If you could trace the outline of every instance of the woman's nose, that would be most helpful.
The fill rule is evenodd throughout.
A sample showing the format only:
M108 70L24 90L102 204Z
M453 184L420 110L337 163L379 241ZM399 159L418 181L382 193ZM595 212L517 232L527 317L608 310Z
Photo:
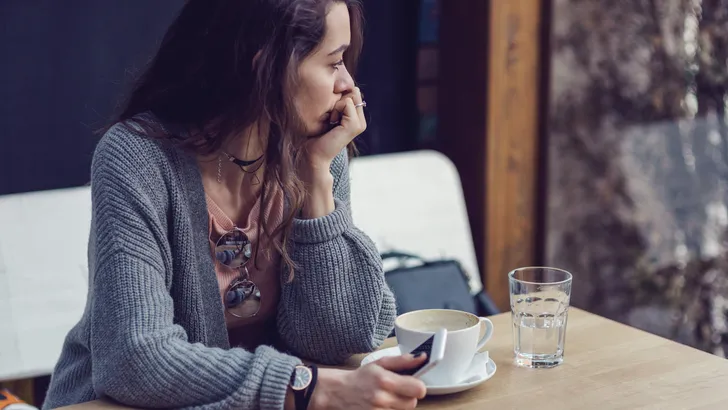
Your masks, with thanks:
M351 92L355 88L355 83L352 77L348 71L344 66L341 66L339 70L340 73L335 85L335 89L334 92L338 94L345 94Z

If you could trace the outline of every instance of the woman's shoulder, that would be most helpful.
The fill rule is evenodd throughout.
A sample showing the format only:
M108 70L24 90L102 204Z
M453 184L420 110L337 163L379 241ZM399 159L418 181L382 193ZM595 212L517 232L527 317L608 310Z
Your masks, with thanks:
M167 159L169 155L170 146L161 139L153 137L149 134L165 129L151 117L144 116L137 116L128 120L116 122L104 133L96 147L94 154L95 159L111 160L115 162L127 162L129 166L135 168Z
M106 185L105 189L121 189L128 194L142 194L149 197L159 197L160 200L167 197L167 191L178 189L182 175L188 175L189 161L184 160L179 151L167 139L150 136L150 132L155 132L156 123L143 121L136 117L130 120L115 123L104 134L96 146L91 165L91 185Z
M162 137L170 130L150 114L139 114L133 118L113 124L100 139L94 151L92 162L92 174L100 169L108 169L125 174L145 174L149 176L159 175L165 170L179 171L178 167L187 162L175 160L180 157L181 151L171 143L170 139Z

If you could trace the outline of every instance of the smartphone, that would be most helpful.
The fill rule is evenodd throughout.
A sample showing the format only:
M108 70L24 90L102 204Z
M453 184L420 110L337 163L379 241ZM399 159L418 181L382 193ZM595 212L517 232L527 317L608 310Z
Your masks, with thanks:
M399 374L406 375L410 375L418 378L422 376L433 368L443 359L444 355L445 345L447 337L447 331L445 328L441 328L433 335L424 342L408 353L415 355L422 352L427 354L427 359L421 365L414 368L408 369L398 372Z

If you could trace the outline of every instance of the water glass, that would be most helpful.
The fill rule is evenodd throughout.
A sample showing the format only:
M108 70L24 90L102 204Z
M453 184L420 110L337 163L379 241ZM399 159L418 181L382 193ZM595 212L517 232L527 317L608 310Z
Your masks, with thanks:
M572 281L572 274L562 269L543 267L527 267L513 270L509 273L510 301L512 316L515 362L518 366L534 368L548 368L557 366L563 363L566 328Z

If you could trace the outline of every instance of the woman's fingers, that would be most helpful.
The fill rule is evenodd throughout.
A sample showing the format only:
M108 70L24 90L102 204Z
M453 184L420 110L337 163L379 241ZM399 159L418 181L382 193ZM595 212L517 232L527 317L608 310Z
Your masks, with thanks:
M357 113L362 124L365 130L366 128L366 121L364 111L364 105L363 94L359 88L360 87L355 87L351 93L351 97L354 103Z
M339 125L342 120L343 114L346 104L346 98L343 98L336 102L331 113L330 120L330 125Z
M363 94L359 88L355 87L351 92L344 95L335 105L330 117L330 123L333 125L338 125L342 123L344 115L346 115L347 100L353 101L354 108L359 121L358 128L361 128L361 132L366 129L367 125L364 110L364 105ZM353 118L353 114L348 114L350 118Z
M417 398L412 398L399 396L390 392L379 390L375 395L373 405L377 408L403 410L410 410L415 408L417 404Z
M343 127L343 132L337 132L336 134L340 144L345 146L365 130L365 126L361 123L352 99L350 98L346 98L341 120L340 127Z

